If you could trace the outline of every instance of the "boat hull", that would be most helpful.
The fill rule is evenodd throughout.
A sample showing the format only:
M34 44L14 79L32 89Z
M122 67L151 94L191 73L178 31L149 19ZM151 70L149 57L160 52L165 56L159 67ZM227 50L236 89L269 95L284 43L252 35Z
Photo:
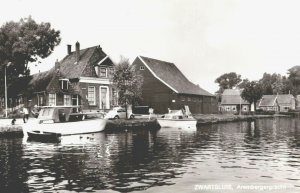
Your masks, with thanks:
M53 133L58 134L62 136L67 135L72 135L83 134L100 132L104 130L107 122L107 120L103 119L91 119L93 120L88 120L73 122L53 123L44 123L40 124L36 121L29 122L23 125L23 130L24 134L30 132L37 132L42 134L43 133Z
M28 139L29 141L33 140L33 141L50 142L60 142L61 138L61 135L56 133L51 133L35 131L27 131Z
M196 128L197 121L194 119L171 119L161 118L157 118L157 120L161 127L166 127L166 128L170 127L179 128L183 128L183 129L185 128L192 129Z

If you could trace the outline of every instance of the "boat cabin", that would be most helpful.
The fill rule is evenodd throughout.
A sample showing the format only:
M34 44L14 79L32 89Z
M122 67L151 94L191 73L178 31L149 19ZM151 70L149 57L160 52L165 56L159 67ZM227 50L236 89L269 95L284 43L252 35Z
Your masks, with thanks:
M45 123L49 122L53 123L64 122L82 120L84 120L85 116L86 115L82 113L80 109L80 106L46 106L48 107L43 107L40 111L38 118L39 119L39 123Z

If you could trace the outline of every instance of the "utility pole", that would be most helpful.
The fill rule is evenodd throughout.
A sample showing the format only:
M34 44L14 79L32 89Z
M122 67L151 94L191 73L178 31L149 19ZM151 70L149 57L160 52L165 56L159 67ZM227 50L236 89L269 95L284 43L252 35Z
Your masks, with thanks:
M12 63L10 62L6 65L5 66L5 115L6 119L8 116L7 113L8 115L7 108L7 67Z

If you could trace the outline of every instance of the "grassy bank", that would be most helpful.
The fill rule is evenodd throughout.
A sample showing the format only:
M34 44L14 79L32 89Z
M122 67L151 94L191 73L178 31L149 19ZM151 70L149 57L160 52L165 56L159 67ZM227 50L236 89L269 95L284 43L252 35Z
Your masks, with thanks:
M149 119L139 119L127 120L120 119L116 120L109 120L106 126L105 131L119 131L133 129L159 129L160 127L158 123L155 119L147 120Z
M288 117L285 115L242 115L224 114L200 114L198 115L194 115L197 121L197 125L211 124L218 123L232 122L239 121L250 121L261 118L272 118L275 116L279 116Z

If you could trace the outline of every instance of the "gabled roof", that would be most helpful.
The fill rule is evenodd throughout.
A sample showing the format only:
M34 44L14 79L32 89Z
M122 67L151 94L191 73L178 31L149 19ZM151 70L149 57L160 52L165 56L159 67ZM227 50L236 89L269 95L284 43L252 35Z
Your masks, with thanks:
M292 102L292 100L294 100L295 99L293 95L289 94L281 94L283 95L278 95L277 100L279 104L288 104Z
M263 106L274 106L276 103L277 95L263 95L261 100L260 101L259 105L260 107Z
M249 105L251 104L247 101L241 98L241 90L237 89L225 89L222 95L221 105L238 105L240 104Z
M14 83L10 85L8 89L8 93L9 97L14 96L16 96L22 94L29 94L34 92L38 92L45 91L47 87L53 78L54 72L55 72L53 67L52 69L49 70L44 72L34 74L29 76L23 77L18 78Z
M294 96L290 94L283 94L281 95L263 95L263 96L259 104L259 106L273 106L276 104L276 100L277 101L279 105L284 104L290 104L294 98Z
M155 77L164 84L175 92L181 94L191 94L196 95L213 96L213 95L196 85L189 81L175 65L175 64L159 60L146 57L142 56L138 57L153 75Z
M79 78L86 67L95 51L100 47L98 46L93 46L95 47L91 47L84 49L80 50L80 58L78 64L77 61L76 51L74 51L72 52L59 62L60 67L60 71L67 77L65 78ZM101 53L102 58L99 59L101 60L107 56L101 49Z
M9 91L10 96L15 96L19 94L34 92L40 92L48 90L50 84L53 79L61 77L71 79L75 78L79 78L89 62L95 52L99 52L99 58L96 59L99 61L93 61L98 63L98 62L102 61L100 65L110 65L113 63L110 59L102 50L99 46L90 47L85 49L80 50L80 56L77 64L77 60L76 51L74 51L69 54L59 62L59 73L54 67L47 71L34 74L30 76L21 78L10 86ZM77 90L75 87L71 89Z

